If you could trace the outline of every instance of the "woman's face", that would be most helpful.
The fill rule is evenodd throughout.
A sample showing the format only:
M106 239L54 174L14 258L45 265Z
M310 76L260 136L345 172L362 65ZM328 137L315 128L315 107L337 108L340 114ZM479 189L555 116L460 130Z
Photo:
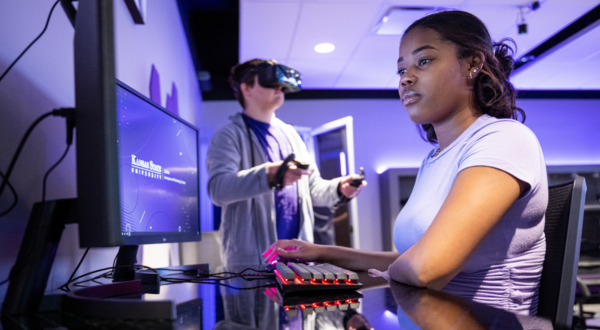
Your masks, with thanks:
M442 41L438 33L433 30L417 28L411 31L403 37L399 48L398 71L400 76L399 91L400 98L406 110L412 121L418 124L434 124L444 122L459 112L469 108L470 103L471 87L468 82L470 65L467 58L460 61L457 57L456 46L450 42Z

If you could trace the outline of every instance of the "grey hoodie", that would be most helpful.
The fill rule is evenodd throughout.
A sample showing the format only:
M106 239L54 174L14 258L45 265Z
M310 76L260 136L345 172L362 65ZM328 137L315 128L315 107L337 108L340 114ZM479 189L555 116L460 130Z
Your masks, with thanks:
M254 153L254 159L256 166L252 167L251 149L247 129L241 113L230 117L231 123L216 132L210 143L207 156L207 167L209 176L208 189L209 195L215 205L222 207L220 234L222 243L221 256L224 267L240 264L264 264L261 255L267 248L277 240L275 202L274 194L267 182L267 166L268 160L260 143L254 132L250 130ZM305 144L292 126L284 123L276 118L272 124L282 127L298 160L311 161L309 171L313 172L308 176L303 176L298 182L298 195L300 227L299 239L312 242L314 219L312 206L332 206L339 201L337 190L340 179L326 180L322 179L318 170L307 150Z

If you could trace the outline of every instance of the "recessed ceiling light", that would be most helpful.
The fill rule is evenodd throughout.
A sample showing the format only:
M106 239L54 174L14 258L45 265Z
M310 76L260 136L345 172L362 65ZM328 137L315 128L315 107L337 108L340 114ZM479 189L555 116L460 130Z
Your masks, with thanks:
M314 49L317 53L329 53L334 51L335 47L333 44L329 43L322 43L315 46Z

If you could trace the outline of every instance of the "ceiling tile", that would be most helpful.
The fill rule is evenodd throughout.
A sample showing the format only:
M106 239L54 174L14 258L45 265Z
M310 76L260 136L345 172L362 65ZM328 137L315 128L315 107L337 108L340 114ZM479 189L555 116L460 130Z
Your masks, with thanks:
M590 9L598 4L598 0L547 0L545 1L541 1L541 4L539 10L546 8L550 8L565 7L569 8L578 7L584 7ZM532 0L469 0L468 3L469 6L505 6L516 7L523 6L527 4L532 2Z
M515 22L518 12L518 8L513 7L501 6L491 7L493 6L468 6L462 9L479 18L486 26L493 40L496 41L505 37L508 30L511 29L518 29Z
M393 77L386 83L385 88L392 89L398 89L400 80L400 76L398 75L396 75Z
M525 70L511 76L510 80L517 89L540 89L539 84L546 79L547 79L555 74L554 70L550 70L545 66L539 66L530 66Z
M353 60L348 62L334 87L343 89L348 88L356 88L356 86L362 86L359 88L376 89L380 89L385 88L390 79L396 76L396 62L393 58L391 61L365 61Z
M337 60L327 60L325 59L321 60L291 59L285 64L301 72L302 76L302 87L306 89L323 89L332 88L335 81L344 67L345 62Z
M519 34L516 27L509 29L504 36L513 38L518 44L517 58L528 52L536 47L570 24L581 16L588 12L590 8L575 7L577 8L541 8L537 11L526 17L526 21L528 25L528 30L527 34Z
M255 2L245 1L240 3L240 60L241 62L255 58L275 59L281 62L285 60L289 51L298 15L300 4L291 2L272 3L266 2Z
M390 7L393 6L405 6L410 7L408 6L416 7L433 6L437 6L446 8L453 7L458 7L466 1L464 0L423 0L419 1L411 0L390 0L388 3Z
M523 89L593 89L598 88L596 82L600 76L600 37L600 24L597 27L550 54L536 61L516 74L513 80L516 87Z
M598 77L598 72L600 72L600 65L580 66L570 66L569 63L552 62L548 62L541 65L546 67L547 70L556 70L556 65L560 65L560 67L568 67L568 72L557 72L551 77L539 82L536 89L551 89L549 90L558 89L587 89L586 83L593 80Z
M300 0L240 0L240 59L245 60L257 57L272 58L298 69L304 74L304 88L397 88L398 77L393 74L400 40L400 36L377 36L372 28L392 6L460 8L476 15L486 24L494 41L511 36L518 44L518 56L531 50L599 4L597 0L548 0L543 2L539 10L527 14L528 33L523 35L517 33L516 23L520 6L531 1L527 0ZM597 88L600 81L600 73L592 74L600 63L599 34L589 34L588 38L579 40L525 68L510 79L517 88L526 89L550 88L555 89L580 88L590 89ZM326 42L336 45L335 51L328 54L319 54L314 51L315 44Z
M600 76L596 79L586 83L586 89L596 90L600 90Z
M431 13L437 11L431 7L430 8L416 9L408 9L400 7L396 7L389 10L382 19L382 22L378 24L376 35L403 35L405 30L414 22Z
M400 40L400 36L393 36L371 35L363 38L354 53L351 59L354 60L379 60L396 62L398 55Z
M350 58L360 40L367 35L370 26L380 7L379 4L315 3L303 3L297 30L293 37L293 43L289 59L329 59L346 60ZM325 42L335 44L335 50L328 54L319 54L314 51L314 46Z

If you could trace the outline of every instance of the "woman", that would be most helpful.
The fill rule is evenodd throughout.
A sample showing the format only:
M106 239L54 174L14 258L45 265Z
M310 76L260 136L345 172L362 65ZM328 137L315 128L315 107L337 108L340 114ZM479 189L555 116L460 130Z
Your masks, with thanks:
M536 137L529 129L516 120L518 112L524 117L524 112L515 105L515 91L507 79L513 67L510 47L502 43L493 44L485 25L473 15L459 11L444 11L427 16L413 23L406 31L401 41L398 64L400 98L411 120L421 126L428 141L437 145L423 161L410 199L397 217L394 228L394 242L398 252L365 252L339 247L318 246L300 241L279 241L263 254L269 259L276 255L313 261L328 262L350 269L364 270L372 268L389 271L389 276L398 282L437 289L510 311L526 314L536 314L538 290L545 250L544 215L547 206L548 192L545 165L542 152Z

